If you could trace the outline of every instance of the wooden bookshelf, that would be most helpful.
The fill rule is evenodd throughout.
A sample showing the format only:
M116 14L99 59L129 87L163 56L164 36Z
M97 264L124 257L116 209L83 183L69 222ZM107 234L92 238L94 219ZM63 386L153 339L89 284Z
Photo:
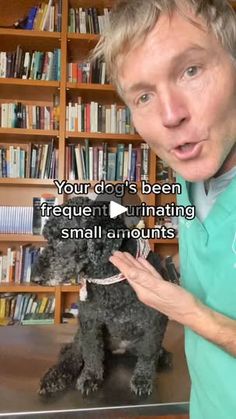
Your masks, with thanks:
M140 145L143 141L138 135L94 133L86 132L71 132L66 129L66 105L71 99L80 96L84 99L93 98L111 103L116 100L119 105L121 102L113 86L108 84L74 83L68 82L67 71L68 63L75 62L88 55L89 51L93 48L99 39L99 35L71 33L67 32L68 22L68 13L69 7L94 7L101 9L112 6L113 0L62 0L62 32L46 32L35 30L27 30L4 28L0 28L0 51L13 51L19 45L26 51L51 51L55 48L61 48L61 76L59 81L52 81L9 78L0 78L1 103L23 101L30 105L36 104L40 106L51 106L53 102L53 95L58 93L60 104L60 124L58 130L49 130L14 128L0 128L0 142L8 144L15 143L19 144L28 143L48 143L54 137L58 153L58 180L65 179L65 166L66 154L65 150L68 143L82 142L85 138L89 138L94 145L104 141L113 146L120 142ZM0 205L11 205L28 206L32 205L32 198L46 192L56 194L56 189L52 179L40 179L0 178ZM0 284L0 292L20 293L18 292L51 293L56 295L55 323L61 323L61 314L72 298L78 298L79 292L79 287L74 285L69 286L45 287L33 285ZM8 2L0 0L1 11L0 26L11 26L18 19L27 15L30 8L38 4L37 0L12 0ZM15 248L21 244L30 243L42 246L46 241L40 236L28 235L0 234L0 251L5 252L8 247ZM151 247L162 255L173 254L177 251L178 239L172 240L151 240ZM156 183L156 156L151 151L150 156L150 164L149 183ZM142 199L150 205L157 205L156 195L144 195ZM146 222L147 227L154 227L155 220L151 218ZM59 196L59 203L63 203L69 197ZM236 1L231 1L232 5L236 8ZM91 188L96 182L91 181Z

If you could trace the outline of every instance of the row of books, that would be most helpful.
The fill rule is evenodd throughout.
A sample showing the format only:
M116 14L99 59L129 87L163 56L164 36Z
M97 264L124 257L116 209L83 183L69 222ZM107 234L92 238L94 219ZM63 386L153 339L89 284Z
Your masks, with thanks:
M149 146L143 142L139 147L134 147L131 143L126 146L123 144L117 144L117 146L112 149L108 148L108 144L104 142L100 145L89 145L89 140L85 138L85 145L79 144L69 144L66 148L66 177L71 180L75 179L92 181L95 180L122 181L126 180L133 181L149 180Z
M30 178L49 179L53 179L57 177L58 167L57 163L58 161L58 149L55 148L53 139L50 144L28 144L24 147L17 145L0 145L0 178Z
M47 221L47 217L41 217L40 205L44 202L51 206L56 205L57 201L56 197L52 194L48 194L44 193L39 197L34 197L32 202L32 206L22 207L24 206L0 206L0 234L41 234L45 223Z
M40 298L35 294L26 293L12 294L0 294L0 324L54 324L55 300L55 296L45 296Z
M25 284L30 283L32 265L35 261L39 255L40 249L33 246L26 244L28 245L20 245L17 250L10 248L7 249L7 255L0 255L0 283L6 283Z
M104 105L93 101L90 103L82 103L82 99L78 97L78 103L74 103L70 102L66 108L66 127L67 131L82 132L97 132L104 133L127 134L134 134L135 130L131 120L131 114L129 108L124 106L120 106L114 103L115 104Z
M22 48L18 44L16 51L4 51L0 52L0 78L16 78L38 80L60 80L61 76L61 50L56 47L52 53L52 51L44 52L39 51L29 52L24 52Z
M27 17L24 21L24 24L20 26L22 29L31 30L36 30L47 31L51 32L56 31L61 32L62 18L62 0L53 1L55 0L49 0L48 3L43 2L37 6L31 7L29 10Z
M33 234L33 207L29 207L17 206L18 207L10 206L0 206L0 234Z
M68 33L81 33L100 34L104 33L104 29L109 25L110 13L109 8L104 8L102 13L97 9L93 7L88 8L84 8L80 7L80 8L69 8L68 25Z
M19 128L32 129L53 130L59 128L59 118L57 114L58 110L52 106L45 106L29 105L19 102L15 103L0 103L0 127L5 128Z
M78 63L74 62L72 63L68 63L68 68L67 72L68 76L68 82L77 83L94 83L103 84L108 83L106 72L106 63L104 62L96 61L95 65L90 65L92 64L88 62Z

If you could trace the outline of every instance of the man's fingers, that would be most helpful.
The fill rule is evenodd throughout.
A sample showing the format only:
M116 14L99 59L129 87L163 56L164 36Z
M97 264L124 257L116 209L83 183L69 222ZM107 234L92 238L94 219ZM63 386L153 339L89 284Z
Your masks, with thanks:
M161 275L157 272L157 271L147 260L142 257L139 257L138 260L144 268L146 268L151 274L155 276L159 279L162 279Z
M141 263L140 259L136 260L133 256L125 252L121 252L117 251L119 252L115 252L113 256L111 256L109 260L115 265L130 282L130 284L135 286L135 283L147 289L149 288L151 289L156 288L158 283L158 279L161 279L155 269L151 270L151 265L147 262L145 266Z
M127 257L127 255L121 252L115 252L114 255L109 258L110 262L114 264L122 273L127 279L136 279L138 271L140 268L141 264L137 266L135 259L134 260Z

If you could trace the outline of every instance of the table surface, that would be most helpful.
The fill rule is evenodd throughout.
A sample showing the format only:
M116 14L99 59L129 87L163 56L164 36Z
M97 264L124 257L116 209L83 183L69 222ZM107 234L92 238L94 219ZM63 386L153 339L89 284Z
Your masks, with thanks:
M97 392L84 398L77 390L70 390L53 399L45 401L38 396L37 391L40 378L48 368L54 364L61 345L71 341L76 329L75 325L39 326L9 326L0 328L0 417L10 417L10 413L15 417L24 412L23 417L68 418L73 417L90 418L124 418L121 414L137 416L142 415L149 416L161 414L187 413L190 385L184 353L183 328L174 322L169 322L164 344L165 348L173 353L173 369L157 372L152 395L145 399L140 399L131 393L129 389L129 381L131 377L135 359L128 356L113 355L109 361L109 366L103 386Z

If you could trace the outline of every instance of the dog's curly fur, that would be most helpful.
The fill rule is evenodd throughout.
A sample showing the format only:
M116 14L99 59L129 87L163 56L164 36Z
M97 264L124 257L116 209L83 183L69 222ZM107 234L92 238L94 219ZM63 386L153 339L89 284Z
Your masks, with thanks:
M39 394L44 395L50 395L75 385L81 392L86 394L97 389L102 384L104 373L104 360L105 352L108 348L112 351L120 351L125 349L136 356L137 360L131 380L130 385L132 391L139 396L145 396L151 393L153 380L158 362L169 364L171 356L161 347L167 324L167 317L140 302L126 280L114 284L105 286L91 283L87 283L88 296L86 301L79 301L79 320L80 326L72 343L63 347L60 353L58 362L46 372L40 383ZM71 220L63 216L59 218L51 216L45 225L43 233L48 242L34 266L31 279L43 283L61 283L75 277L104 278L109 277L118 273L117 268L109 262L109 257L113 251L118 249L136 255L137 241L133 239L125 239L119 238L108 240L106 234L107 229L127 228L121 218L111 219L107 217L75 217ZM95 224L102 227L103 237L98 239L61 239L61 228L92 228ZM82 206L104 204L86 198L76 197L68 201L66 205ZM165 277L158 255L150 251L147 260Z

